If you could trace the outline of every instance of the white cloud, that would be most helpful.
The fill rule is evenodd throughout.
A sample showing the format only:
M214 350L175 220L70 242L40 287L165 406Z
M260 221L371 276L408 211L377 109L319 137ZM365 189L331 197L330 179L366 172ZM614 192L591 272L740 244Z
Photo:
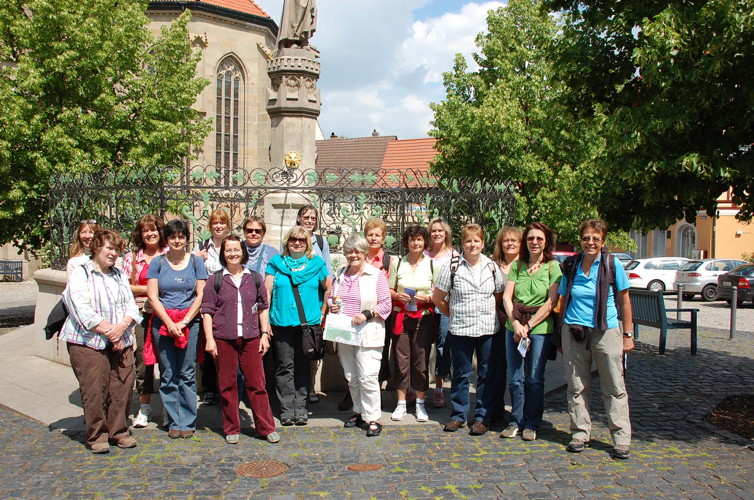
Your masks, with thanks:
M476 50L474 39L477 34L486 29L486 11L502 6L504 2L446 2L438 0L318 0L318 30L311 41L321 52L322 71L319 83L323 104L320 122L326 138L333 132L340 136L355 137L369 136L374 128L384 135L396 135L401 138L426 137L432 115L429 104L443 99L442 73L451 69L455 54L460 52L468 58ZM282 0L258 0L258 4L278 23L282 10ZM428 12L430 17L418 20L417 11Z
M469 60L472 53L476 51L475 36L486 28L487 11L501 7L504 3L496 2L470 3L464 5L459 12L449 12L437 17L413 23L411 36L402 42L399 57L401 63L397 69L399 73L413 72L417 67L426 69L425 83L442 81L442 73L451 69L455 55L460 52Z

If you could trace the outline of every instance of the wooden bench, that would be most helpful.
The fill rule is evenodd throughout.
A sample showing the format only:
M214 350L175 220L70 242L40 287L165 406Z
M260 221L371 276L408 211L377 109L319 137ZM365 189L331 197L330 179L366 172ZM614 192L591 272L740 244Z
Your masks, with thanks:
M18 261L0 260L0 276L12 276L14 279L14 281L22 281L23 267L23 261Z
M696 356L697 348L697 315L699 310L690 308L678 309L666 309L662 290L655 292L644 289L631 288L629 292L631 304L635 338L639 339L639 325L654 327L660 329L659 354L665 354L667 335L668 329L689 329L691 337L691 354ZM678 312L691 314L691 320L668 318L668 313L675 313Z

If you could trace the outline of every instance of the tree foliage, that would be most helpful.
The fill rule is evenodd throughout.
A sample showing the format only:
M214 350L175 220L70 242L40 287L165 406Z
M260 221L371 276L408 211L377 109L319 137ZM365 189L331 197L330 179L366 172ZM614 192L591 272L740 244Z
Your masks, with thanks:
M714 216L718 197L731 187L735 202L742 206L739 218L750 221L754 210L754 0L744 0L623 2L616 0L544 0L548 8L562 10L563 35L558 46L557 78L565 82L570 90L567 105L586 120L594 120L606 145L605 153L595 161L603 175L620 180L601 192L599 207L608 218L626 228L665 227L684 215L692 222L698 210L703 209Z
M476 43L481 51L473 56L478 69L471 72L464 57L457 55L453 70L444 75L446 99L431 106L435 113L431 135L437 139L438 158L432 167L435 172L503 179L512 182L516 188L518 225L540 220L553 228L561 241L577 242L580 221L599 215L592 202L595 186L601 182L590 167L591 159L599 155L604 145L593 122L576 119L563 103L563 95L568 89L562 82L554 79L553 56L559 31L555 20L544 11L539 0L512 0L505 6L488 14L488 31L477 36Z
M209 129L209 121L201 119L199 112L191 108L197 95L209 82L195 76L199 54L192 52L187 31L190 13L185 13L157 36L150 34L146 13L147 1L113 2L109 0L7 0L0 5L0 60L7 62L0 67L0 175L4 182L0 184L0 242L14 241L16 245L38 250L47 238L45 218L48 208L48 184L50 177L73 171L130 171L135 178L158 165L178 163L202 142Z

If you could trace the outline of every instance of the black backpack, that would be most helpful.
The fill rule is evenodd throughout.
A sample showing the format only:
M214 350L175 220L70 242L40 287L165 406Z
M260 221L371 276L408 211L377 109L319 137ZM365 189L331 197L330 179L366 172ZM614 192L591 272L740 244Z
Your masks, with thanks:
M223 279L223 268L214 273L214 289L216 294L219 294L222 285ZM261 275L254 271L250 271L256 287L258 291L261 284Z

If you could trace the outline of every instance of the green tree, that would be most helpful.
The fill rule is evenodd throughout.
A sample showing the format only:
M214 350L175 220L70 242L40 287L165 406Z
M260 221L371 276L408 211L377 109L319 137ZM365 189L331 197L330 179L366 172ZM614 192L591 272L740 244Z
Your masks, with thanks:
M209 82L196 76L196 66L200 56L191 49L187 29L190 13L185 13L156 37L148 31L147 0L116 2L111 0L7 0L0 5L0 61L7 61L0 68L0 193L0 241L38 250L47 238L48 185L50 177L77 171L112 171L122 175L126 171L135 182L155 166L178 163L203 141L211 125L192 107L198 94Z
M735 202L742 206L739 218L748 222L754 213L754 2L746 0L624 2L616 0L545 0L547 8L562 10L563 34L558 47L557 77L568 85L569 107L598 125L606 146L605 152L595 162L602 175L619 180L601 192L600 211L625 228L666 227L682 216L693 222L698 210L703 209L714 216L718 196L731 187Z
M472 56L479 68L470 72L466 60L458 54L453 70L444 74L446 97L441 103L432 104L434 115L432 136L436 138L439 155L432 167L438 173L494 178L510 181L516 186L517 223L521 225L534 221L543 221L558 234L560 241L577 243L579 222L598 214L593 201L595 188L602 183L590 167L591 160L602 150L603 144L591 122L575 119L561 101L567 88L553 77L553 52L559 35L556 21L544 11L539 0L511 0L506 6L490 12L487 19L488 31L477 36L476 43L481 52Z

